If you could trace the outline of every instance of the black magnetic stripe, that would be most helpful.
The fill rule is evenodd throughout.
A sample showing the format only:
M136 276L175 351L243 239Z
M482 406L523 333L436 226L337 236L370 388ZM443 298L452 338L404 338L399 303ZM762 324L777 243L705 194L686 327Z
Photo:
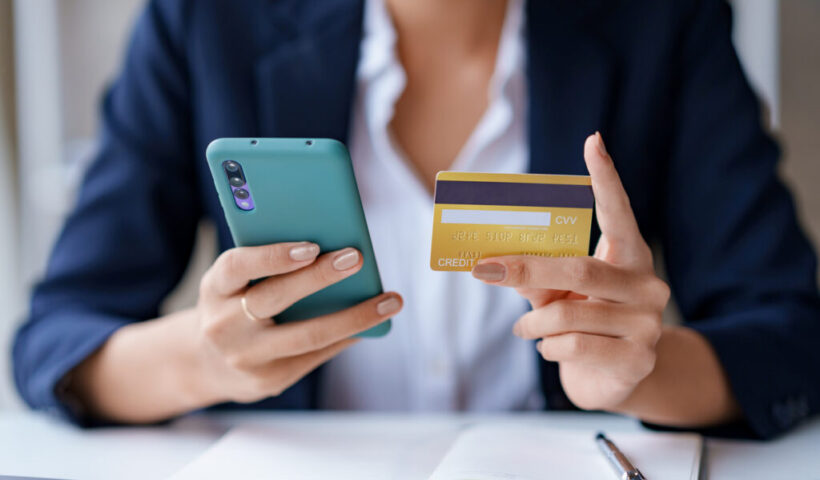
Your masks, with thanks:
M583 185L549 184L497 182L463 181L437 181L435 195L435 203L450 204L499 205L544 207L585 208L593 208L594 200L591 186Z

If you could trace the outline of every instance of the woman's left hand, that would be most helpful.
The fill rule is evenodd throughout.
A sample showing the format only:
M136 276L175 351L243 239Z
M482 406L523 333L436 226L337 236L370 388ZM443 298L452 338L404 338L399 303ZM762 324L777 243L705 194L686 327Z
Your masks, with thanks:
M562 384L570 400L582 409L616 410L654 369L656 357L656 345L662 333L662 313L670 297L669 287L655 275L651 251L641 235L626 193L601 137L597 133L587 139L584 146L584 156L591 176L598 221L602 234L593 257L551 258L531 256L507 256L483 259L472 271L475 277L491 284L513 287L532 304L533 310L522 316L514 326L513 333L525 339L541 339L536 346L544 359L558 362Z

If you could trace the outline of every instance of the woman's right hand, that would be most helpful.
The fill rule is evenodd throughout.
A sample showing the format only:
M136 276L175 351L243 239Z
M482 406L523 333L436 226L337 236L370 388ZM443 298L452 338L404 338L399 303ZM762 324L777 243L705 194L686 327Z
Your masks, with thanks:
M311 319L280 324L271 319L302 298L355 274L362 266L362 254L351 248L319 255L318 245L302 242L235 248L224 252L203 276L198 303L195 307L147 321L129 323L117 329L105 343L64 377L60 390L66 401L79 407L82 415L115 422L146 423L164 420L193 410L228 401L251 402L279 394L308 373L356 341L352 336L384 321L402 308L402 299L397 293L385 293L344 310ZM249 286L250 280L261 279L258 283ZM249 316L242 307L243 296Z
M319 256L319 246L313 243L282 243L256 247L239 247L224 252L204 275L200 285L200 295L196 309L200 386L204 386L208 404L226 401L251 402L279 394L317 367L357 341L351 337L384 321L402 309L402 299L397 293L385 293L344 310L307 320L278 324L272 318L303 298L358 272L362 265L362 254L351 247ZM249 281L261 278L265 279L249 287ZM243 295L248 314L243 310L242 301Z

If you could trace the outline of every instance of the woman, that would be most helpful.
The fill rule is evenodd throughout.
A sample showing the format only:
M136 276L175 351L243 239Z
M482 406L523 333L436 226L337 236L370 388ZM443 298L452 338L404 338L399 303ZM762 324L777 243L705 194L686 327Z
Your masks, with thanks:
M157 0L150 3L137 27L122 74L105 99L102 147L84 182L78 202L56 246L46 276L34 291L31 316L14 343L16 381L23 396L34 408L55 409L80 422L154 422L204 407L239 401L247 408L334 408L408 410L600 409L632 415L650 423L686 428L737 427L764 438L775 435L820 409L820 386L813 376L820 368L820 315L814 253L797 225L791 199L776 177L777 148L759 124L760 112L731 47L728 8L722 1L651 2L458 0L278 1ZM311 242L233 249L202 154L209 140L227 136L333 137L349 144L385 287L392 291L345 311L297 323L276 325L275 315L300 298L357 272L362 260L354 249L323 253ZM508 257L484 260L470 275L430 272L427 263L434 173L444 169L481 171L591 174L600 235L594 257L575 259ZM222 253L202 280L197 307L159 317L158 305L178 281L190 255L197 223L202 217L216 222ZM648 242L661 245L671 287L687 323L681 327L660 324L671 289L655 275ZM356 343L348 337L393 316L395 329L387 338ZM249 279L271 277L249 289Z

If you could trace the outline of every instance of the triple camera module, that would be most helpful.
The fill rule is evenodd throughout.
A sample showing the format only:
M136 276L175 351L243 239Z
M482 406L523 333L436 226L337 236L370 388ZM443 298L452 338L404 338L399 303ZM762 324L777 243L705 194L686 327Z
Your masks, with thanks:
M232 191L235 203L240 210L249 211L254 209L254 204L253 199L248 188L246 179L241 165L235 161L231 160L226 160L222 165Z

